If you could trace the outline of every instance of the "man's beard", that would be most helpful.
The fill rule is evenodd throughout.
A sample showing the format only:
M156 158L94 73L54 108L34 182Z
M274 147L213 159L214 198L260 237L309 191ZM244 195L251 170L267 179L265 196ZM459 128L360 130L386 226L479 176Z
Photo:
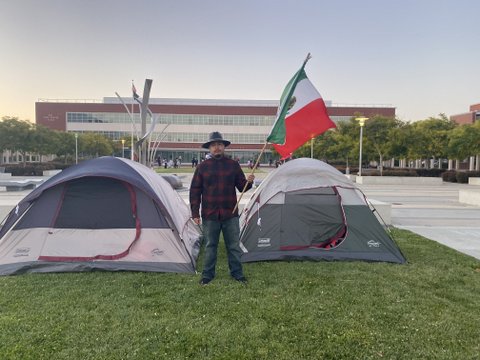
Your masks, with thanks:
M222 154L215 154L212 156L216 159L220 159L222 156Z

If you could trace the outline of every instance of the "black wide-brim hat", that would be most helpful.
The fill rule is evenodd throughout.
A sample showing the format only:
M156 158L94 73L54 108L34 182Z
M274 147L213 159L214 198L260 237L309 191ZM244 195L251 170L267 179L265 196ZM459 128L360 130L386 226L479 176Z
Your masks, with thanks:
M225 146L226 147L230 145L231 143L230 141L224 140L221 133L219 132L213 132L209 134L209 141L203 144L202 147L203 148L208 149L211 143L214 142L223 142L223 143Z

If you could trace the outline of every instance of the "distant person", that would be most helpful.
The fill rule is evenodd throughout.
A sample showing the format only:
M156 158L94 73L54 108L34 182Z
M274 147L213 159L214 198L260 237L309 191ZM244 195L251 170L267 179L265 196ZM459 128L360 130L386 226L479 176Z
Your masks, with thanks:
M233 212L237 202L236 188L241 192L246 184L246 190L251 189L254 179L254 174L250 175L246 178L238 162L225 156L225 148L230 145L230 141L224 140L220 132L212 132L209 136L209 141L201 146L209 150L211 156L196 168L190 187L190 203L193 221L198 225L203 224L203 232L206 243L205 250L204 266L200 285L206 285L214 279L217 256L217 249L221 232L222 232L227 252L230 275L239 282L246 284L247 280L244 275L240 259L242 253L239 244L239 226L238 209Z

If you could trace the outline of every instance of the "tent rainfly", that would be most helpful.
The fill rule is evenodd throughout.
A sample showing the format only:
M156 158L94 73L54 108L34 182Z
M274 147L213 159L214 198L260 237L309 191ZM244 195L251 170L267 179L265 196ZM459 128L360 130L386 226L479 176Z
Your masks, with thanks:
M194 273L199 250L200 233L196 225L191 221L189 208L167 181L150 169L138 163L122 158L103 157L85 161L64 170L47 181L27 195L7 216L0 230L0 275L7 275L31 272L69 272L98 270L117 271L183 272Z
M304 158L289 161L271 172L262 182L250 199L243 212L240 219L241 228L240 245L243 251L242 262L270 260L353 260L380 261L396 263L405 263L406 259L373 213L365 196L347 177L333 167L319 160Z

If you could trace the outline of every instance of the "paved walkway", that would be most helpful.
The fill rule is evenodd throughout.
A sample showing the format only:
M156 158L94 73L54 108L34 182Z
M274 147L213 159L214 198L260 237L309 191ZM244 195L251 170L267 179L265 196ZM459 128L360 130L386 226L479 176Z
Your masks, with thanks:
M459 189L476 189L480 190L480 186L476 186L464 184L444 183L441 185L435 186L417 185L419 186L407 185L402 186L396 185L358 185L368 198L390 203L392 207L391 213L392 225L399 228L406 229L433 240L476 258L480 260L480 207L459 203Z
M433 240L476 258L480 260L480 207L459 203L459 189L476 189L480 190L480 186L463 184L444 183L436 186L424 185L358 185L370 200L376 200L392 204L391 217L392 225L402 229L406 229ZM13 192L0 191L0 221L24 197L32 190L25 191ZM178 192L182 198L188 202L188 188L192 174L178 174L186 188ZM247 202L253 190L244 195L241 202L241 207ZM256 175L257 179L262 179L268 175L268 171Z

